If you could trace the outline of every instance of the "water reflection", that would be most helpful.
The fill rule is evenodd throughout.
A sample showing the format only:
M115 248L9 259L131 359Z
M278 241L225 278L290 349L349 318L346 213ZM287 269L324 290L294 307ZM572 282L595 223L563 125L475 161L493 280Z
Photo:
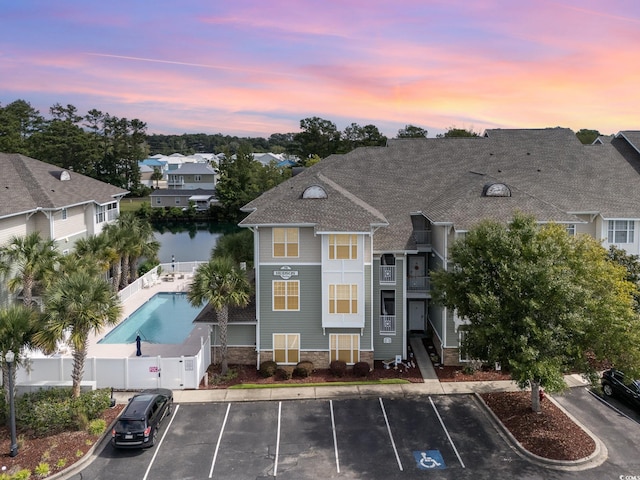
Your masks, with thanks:
M220 237L227 233L237 232L239 228L235 225L203 222L199 223L188 223L184 222L176 223L164 222L166 223L153 224L155 239L160 242L161 246L158 256L161 263L170 263L173 255L176 262L199 261L205 261L209 259L212 251Z

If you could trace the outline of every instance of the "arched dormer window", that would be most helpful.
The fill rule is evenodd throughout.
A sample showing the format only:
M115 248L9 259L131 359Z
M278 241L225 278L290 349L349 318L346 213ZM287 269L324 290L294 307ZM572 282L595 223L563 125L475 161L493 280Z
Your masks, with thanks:
M322 186L318 185L311 185L305 189L302 195L302 199L327 199L327 192Z
M486 197L511 197L511 192L509 188L506 184L502 183L491 183L484 186L482 195Z

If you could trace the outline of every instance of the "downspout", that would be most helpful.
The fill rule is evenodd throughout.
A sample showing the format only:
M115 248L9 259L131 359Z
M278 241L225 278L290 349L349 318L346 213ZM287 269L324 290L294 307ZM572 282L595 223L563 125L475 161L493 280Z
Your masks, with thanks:
M403 358L407 358L407 345L408 337L407 333L408 329L407 304L408 303L407 294L407 289L406 285L407 281L407 255L406 250L403 254L403 271L401 272L402 276L402 288L403 296L402 294L403 326L402 331L404 348L403 346ZM398 273L396 270L396 276Z
M444 312L444 316L441 321L442 321L442 333L441 354L441 361L444 365L444 350L446 345L447 325L448 310L445 306ZM450 231L452 227L448 226L445 232L444 239L444 250L443 267L445 271L448 270L448 238Z

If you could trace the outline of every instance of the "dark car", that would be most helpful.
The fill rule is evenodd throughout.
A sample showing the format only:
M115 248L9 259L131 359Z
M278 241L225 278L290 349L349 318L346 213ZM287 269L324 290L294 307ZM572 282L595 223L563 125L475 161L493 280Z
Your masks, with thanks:
M640 381L628 378L626 378L623 372L615 369L611 369L604 372L602 376L602 387L603 393L607 396L615 396L626 401L636 408L640 410Z
M173 394L171 390L159 388L146 390L132 397L120 416L112 430L112 437L111 442L114 447L121 448L147 448L152 446L156 443L159 428L163 419L171 413L173 402Z

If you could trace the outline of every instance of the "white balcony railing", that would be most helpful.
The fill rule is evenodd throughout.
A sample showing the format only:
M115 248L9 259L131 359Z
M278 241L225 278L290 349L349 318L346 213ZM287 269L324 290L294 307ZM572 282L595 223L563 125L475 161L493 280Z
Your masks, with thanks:
M396 284L396 265L380 265L380 283L389 283Z
M407 290L412 291L430 291L430 276L412 276L408 277L407 284Z
M380 315L380 334L396 334L396 315Z

